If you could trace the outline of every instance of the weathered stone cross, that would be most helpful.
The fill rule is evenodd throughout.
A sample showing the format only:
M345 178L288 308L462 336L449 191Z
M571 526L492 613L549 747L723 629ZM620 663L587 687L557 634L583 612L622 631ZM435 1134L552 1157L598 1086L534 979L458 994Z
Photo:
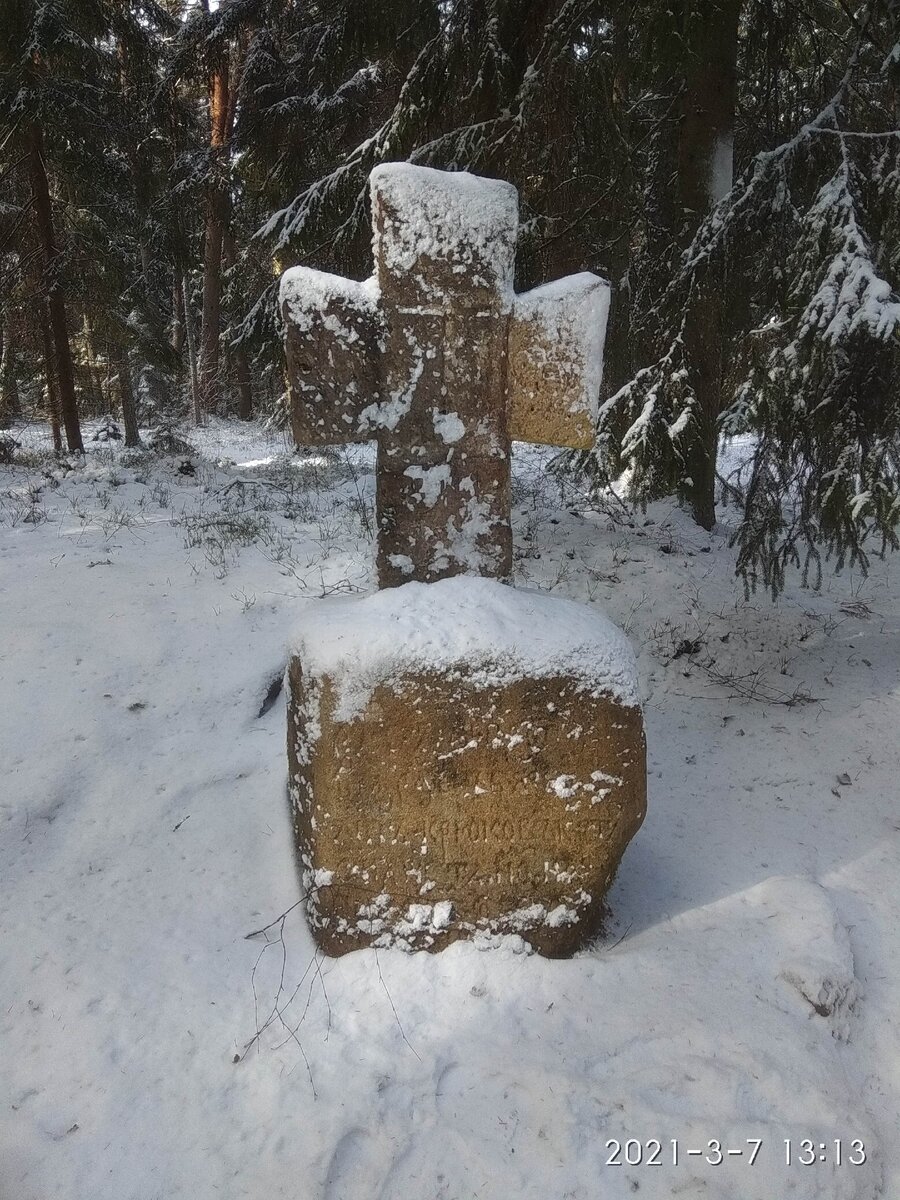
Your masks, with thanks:
M518 206L516 189L508 183L403 164L382 164L370 173L376 276L362 283L306 268L292 268L283 275L280 293L290 385L293 431L298 445L321 445L377 440L376 495L379 585L386 588L412 580L427 582L466 572L505 579L511 571L509 439L583 448L592 445L609 295L605 281L584 272L516 296L513 285Z
M288 673L289 777L308 918L318 946L331 955L368 945L439 949L456 938L514 933L545 954L570 954L598 932L606 892L629 840L642 822L646 800L645 751L633 658L624 638L593 608L500 585L511 569L510 438L580 447L592 444L609 290L597 276L582 273L518 296L512 290L518 195L507 183L389 163L371 172L376 276L363 284L299 267L284 273L281 289L295 438L300 445L377 441L378 593L349 601L305 605ZM495 578L442 578L472 573Z

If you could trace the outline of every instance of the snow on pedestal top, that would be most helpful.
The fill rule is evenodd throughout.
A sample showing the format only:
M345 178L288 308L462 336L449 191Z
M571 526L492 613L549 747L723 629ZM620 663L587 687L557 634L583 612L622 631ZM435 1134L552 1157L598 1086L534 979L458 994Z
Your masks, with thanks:
M336 301L350 312L364 319L377 320L379 295L377 279L373 276L363 281L357 281L303 266L285 269L279 284L279 306L298 330L305 332L313 327L315 314L322 312ZM336 320L324 326L344 343L358 340L358 332L350 326Z
M375 221L373 249L376 263L393 275L411 271L422 257L451 262L455 271L476 270L482 284L512 294L515 246L518 224L518 193L514 185L504 181L484 178L465 172L449 172L403 163L384 163L374 168L369 177L374 206L384 213L383 221Z
M523 678L547 678L559 674L574 676L593 692L606 694L626 705L639 704L636 659L626 636L595 608L539 591L520 590L484 577L458 576L427 584L412 582L358 599L336 599L310 604L295 632L294 649L302 658L304 671L315 677L328 676L336 690L336 719L351 720L362 712L375 686L409 673L454 672L476 687L504 686Z

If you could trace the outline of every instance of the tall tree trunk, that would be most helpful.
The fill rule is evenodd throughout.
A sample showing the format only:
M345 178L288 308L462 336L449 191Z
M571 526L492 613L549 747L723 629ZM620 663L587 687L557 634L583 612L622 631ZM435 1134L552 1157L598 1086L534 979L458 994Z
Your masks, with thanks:
M20 405L18 386L15 344L10 326L0 327L0 429L7 429L19 413Z
M164 323L154 299L153 278L154 257L151 236L149 181L153 173L152 161L147 146L146 131L153 127L153 117L145 114L135 120L127 140L126 153L132 179L137 212L137 230L141 263L142 286L137 297L137 306L145 329L154 343L164 338ZM145 107L146 97L142 97L140 63L136 64L124 39L120 36L117 45L117 55L119 63L119 87L125 112L135 116ZM123 405L123 419L126 424L131 420L134 443L129 442L126 428L126 445L139 444L136 421L134 399L128 362L127 345L115 350L115 358L110 357L110 364L115 365L120 381L120 394ZM146 363L140 375L143 391L151 405L161 405L167 393L161 371ZM128 389L130 399L126 402L124 388Z
M685 236L688 241L706 215L731 188L740 0L709 0L687 6L685 91L678 154L679 193L685 220ZM688 459L689 484L683 489L696 523L711 530L716 521L715 492L719 418L724 406L724 319L726 307L723 295L721 268L714 264L704 272L686 318L684 341L693 390L697 400L695 415L696 424Z
M91 398L90 415L98 417L110 412L112 406L108 403L104 387L104 378L99 366L92 322L86 310L83 319L83 328L82 339L85 355L86 365L83 369L82 379L86 378L88 382L87 390Z
M174 281L172 293L173 317L171 336L171 345L176 354L180 356L183 352L185 339L184 299L180 277L176 275Z
M239 398L238 415L245 420L251 420L253 416L253 400L250 371L246 352L242 346L230 347L230 356L233 363ZM224 237L223 247L226 266L230 271L234 266L237 258L235 242L230 230L226 229Z
M120 349L117 354L116 363L126 447L139 447L141 443L137 422L135 400L127 354L124 349Z
M220 399L219 361L222 254L223 237L226 220L227 188L224 180L229 106L229 64L226 50L221 62L211 74L209 90L210 130L210 179L207 189L207 209L204 248L203 299L199 364L200 401L205 411L215 411Z
M184 324L188 354L192 405L194 424L199 426L203 424L203 410L201 399L198 375L196 350L193 317L190 310L189 299L189 286L186 274L182 279L181 286L182 301L184 316Z
M79 420L63 287L58 275L59 250L55 237L49 188L44 162L42 129L36 122L31 125L29 136L29 162L36 220L44 258L44 285L55 353L54 360L59 400L69 451L81 453L84 449Z
M37 301L42 342L48 407L55 453L59 455L62 451L62 439L58 395L56 385L54 357L51 329L46 299L42 295Z
M33 312L40 339L46 395L46 406L45 411L50 421L54 450L58 457L62 452L62 440L52 337L46 297L42 288L42 273L38 255L33 254L29 256L29 279L33 297Z
M610 309L608 318L600 399L605 401L633 376L633 343L631 327L632 300L630 275L631 255L639 204L628 204L629 215L616 239L607 249L607 261L612 285ZM610 98L620 135L618 173L621 182L618 190L626 197L633 195L634 181L631 157L625 150L630 138L630 79L629 26L624 11L613 22L612 74Z

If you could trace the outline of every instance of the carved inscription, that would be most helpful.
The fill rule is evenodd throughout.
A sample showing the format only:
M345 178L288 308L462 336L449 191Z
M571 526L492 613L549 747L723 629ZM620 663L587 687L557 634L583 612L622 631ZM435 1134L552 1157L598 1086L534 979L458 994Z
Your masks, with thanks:
M441 817L428 815L416 828L402 827L401 836L410 844L425 841L431 854L450 862L459 850L466 850L476 845L495 844L499 846L515 844L521 852L535 851L539 853L564 845L570 836L563 823L557 820L516 816L474 817Z
M645 801L643 732L640 711L599 696L574 696L577 683L560 677L478 689L461 677L422 679L414 702L409 678L376 687L363 714L347 722L332 721L329 704L319 707L320 732L306 757L295 755L290 768L298 840L309 880L320 880L311 918L320 946L335 954L395 934L416 946L433 948L478 930L516 932L547 954L568 954L596 932L603 898L626 844L642 820ZM298 669L292 667L292 709L299 712L303 688ZM441 912L438 928L427 914ZM444 924L448 905L454 916Z

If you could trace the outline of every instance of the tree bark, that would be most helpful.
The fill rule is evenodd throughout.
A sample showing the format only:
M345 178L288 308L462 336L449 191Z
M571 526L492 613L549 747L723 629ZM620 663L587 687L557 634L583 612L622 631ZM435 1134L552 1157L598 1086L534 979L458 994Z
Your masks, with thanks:
M89 314L85 311L83 319L82 341L85 353L86 364L82 366L82 380L87 380L87 389L82 384L82 411L85 412L84 393L86 391L91 401L88 414L95 417L103 416L110 411L111 406L108 402L104 387L104 378L98 363L93 326Z
M685 90L678 150L679 193L684 215L685 241L689 241L708 212L731 189L740 0L715 0L687 5ZM696 399L694 434L688 456L689 481L683 489L695 521L709 531L716 521L715 496L718 420L724 406L725 353L725 301L721 266L711 263L699 279L695 296L686 317L684 343L691 383Z
M179 356L183 353L185 340L184 301L180 277L176 274L173 286L173 319L171 335L171 344L173 349Z
M56 386L54 356L51 329L46 299L42 295L37 302L42 341L48 407L55 453L59 455L62 451L62 440L58 396Z
M253 416L253 400L250 370L246 352L242 346L238 346L230 348L230 354L234 367L239 399L238 414L243 420L251 420ZM226 230L223 245L226 266L230 270L235 264L237 256L235 243L231 230Z
M604 353L604 365L600 396L601 402L607 399L633 376L633 350L631 325L632 303L630 274L631 256L638 205L629 206L635 216L628 216L618 237L608 248L608 265L612 287ZM628 38L628 24L624 12L613 23L613 58L610 100L623 142L628 142L630 135L630 62ZM620 192L627 197L633 193L634 183L631 157L620 149L618 171L621 179Z
M16 364L16 346L9 326L0 328L0 429L8 429L19 412L20 405Z
M223 237L226 219L227 188L224 182L229 104L229 67L227 50L220 63L211 73L209 89L210 125L210 178L207 189L207 208L204 250L203 299L199 364L200 401L204 411L211 412L217 408L220 400L219 357L222 256Z
M182 279L180 286L184 316L184 323L188 353L192 408L194 424L199 426L203 424L203 408L201 402L197 365L193 319L189 304L189 286L186 274Z
M74 375L67 323L64 291L58 275L60 253L55 236L50 195L43 154L43 131L37 122L31 125L29 133L29 161L35 213L44 259L44 286L55 354L54 361L59 401L69 451L84 452L78 413Z
M125 437L125 446L130 448L139 447L141 443L137 422L135 400L127 354L123 348L118 351L116 364Z

